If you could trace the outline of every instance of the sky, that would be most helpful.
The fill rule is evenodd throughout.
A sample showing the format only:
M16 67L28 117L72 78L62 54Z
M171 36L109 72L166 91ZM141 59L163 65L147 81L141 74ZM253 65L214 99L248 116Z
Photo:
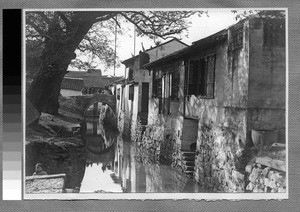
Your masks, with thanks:
M228 9L208 9L208 18L205 13L200 17L197 15L190 17L191 24L188 30L188 37L181 35L181 41L189 45L193 42L201 39L211 35L237 22L235 19L235 15ZM118 35L117 40L117 49L116 47L117 54L121 61L131 58L134 52L134 27L132 24L128 23L127 27L128 29L124 35ZM141 37L136 37L135 54L136 56L141 49L142 51L142 42L145 49L151 48L151 46L155 46L154 41L145 36ZM117 68L116 67L115 76L123 76L125 72L125 66L123 64ZM110 70L105 70L104 66L100 66L96 67L101 69L104 75L113 75L115 69L111 68ZM162 43L169 41L167 40L162 40ZM112 33L113 38L116 36ZM179 38L180 36L174 36Z

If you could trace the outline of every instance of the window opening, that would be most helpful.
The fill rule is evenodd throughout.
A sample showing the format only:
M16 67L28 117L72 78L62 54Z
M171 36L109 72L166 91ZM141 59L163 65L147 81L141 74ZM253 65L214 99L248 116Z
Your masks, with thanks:
M214 98L214 92L215 70L215 65L216 55L212 55L206 57L199 60L190 60L186 76L187 78L186 82L188 86L187 87L186 95L196 95L205 98Z

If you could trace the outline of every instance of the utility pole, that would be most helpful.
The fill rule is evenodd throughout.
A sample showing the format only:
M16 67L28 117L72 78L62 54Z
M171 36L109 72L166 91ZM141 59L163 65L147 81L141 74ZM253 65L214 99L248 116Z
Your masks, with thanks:
M135 56L136 42L136 29L134 24L134 56Z
M117 52L116 52L117 38L117 14L116 17L115 22L116 20L115 27L115 46L114 53L115 51L114 58L114 72L113 76L115 76L116 64L116 56Z

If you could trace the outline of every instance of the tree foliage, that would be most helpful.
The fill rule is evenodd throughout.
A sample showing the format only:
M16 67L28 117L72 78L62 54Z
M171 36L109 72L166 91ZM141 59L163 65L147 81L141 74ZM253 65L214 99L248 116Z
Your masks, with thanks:
M270 19L285 19L286 14L285 10L231 10L232 13L236 14L236 20L240 20L248 17L251 15L255 15L261 18Z
M27 74L35 73L39 68L41 60L41 56L44 46L43 44L49 40L62 44L67 42L73 38L80 27L79 24L82 20L87 19L86 22L93 22L92 26L78 45L76 50L77 58L71 61L71 66L81 69L95 68L101 63L109 68L116 64L118 66L120 65L119 60L113 49L114 43L115 23L118 27L117 33L122 34L123 30L122 23L129 22L135 25L138 36L148 36L153 39L157 38L161 38L165 39L175 34L181 34L187 31L190 23L186 19L197 13L199 16L205 12L201 11L120 11L116 12L112 11L107 12L101 11L92 11L88 12L74 11L31 11L26 13L26 48L27 70ZM84 61L79 58L86 58Z

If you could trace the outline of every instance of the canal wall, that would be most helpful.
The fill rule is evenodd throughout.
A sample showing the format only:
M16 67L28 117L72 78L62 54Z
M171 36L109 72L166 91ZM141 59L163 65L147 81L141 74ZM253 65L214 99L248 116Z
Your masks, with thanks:
M201 131L197 148L195 159L195 168L194 179L203 187L208 191L237 192L244 192L245 183L244 182L243 165L241 164L243 160L242 152L237 143L235 138L236 136L235 132L229 128L210 125L200 125L199 127Z
M144 127L141 125L141 121L138 119L137 123L137 127L131 131L131 140L137 144L140 148L148 154L152 161L156 163L167 164L171 164L173 159L173 155L174 149L176 145L176 136L174 133L175 120L172 118L168 118L161 116L156 121L156 123L150 123Z
M248 179L248 183L246 189L247 192L261 193L262 192L279 193L286 192L286 172L272 169L270 167L262 166L262 165L258 163L254 163L248 170L249 171L247 181Z
M29 176L25 178L25 192L28 193L63 193L65 188L65 179L66 175L64 174L58 174L56 175L43 175Z
M246 192L252 192L256 193L265 192L277 193L286 192L287 181L286 176L285 147L279 147L275 144L270 147L263 147L269 149L268 153L260 153L249 162L245 169L246 181Z

